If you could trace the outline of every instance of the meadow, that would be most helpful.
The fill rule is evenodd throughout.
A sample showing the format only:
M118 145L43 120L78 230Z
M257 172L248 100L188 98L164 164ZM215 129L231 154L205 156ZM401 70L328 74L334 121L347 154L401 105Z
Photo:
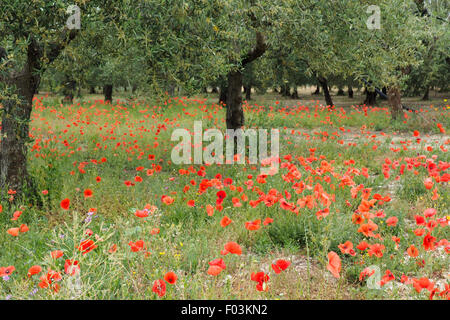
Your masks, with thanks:
M41 205L14 201L14 191L9 192L10 199L2 202L0 212L0 299L450 299L449 240L449 137L450 117L448 100L442 94L432 95L432 102L404 99L418 112L405 112L403 118L392 123L387 105L368 107L338 96L335 109L328 109L318 98L305 93L299 100L284 100L276 94L257 95L243 106L247 128L280 128L280 171L273 175L260 175L260 165L174 165L170 154L176 142L169 141L175 128L193 129L193 121L202 121L203 127L225 130L225 106L217 104L217 96L205 95L194 98L174 97L165 100L127 99L124 94L111 103L104 103L100 96L87 95L71 104L61 104L60 97L43 93L35 97L31 118L28 168L40 193Z

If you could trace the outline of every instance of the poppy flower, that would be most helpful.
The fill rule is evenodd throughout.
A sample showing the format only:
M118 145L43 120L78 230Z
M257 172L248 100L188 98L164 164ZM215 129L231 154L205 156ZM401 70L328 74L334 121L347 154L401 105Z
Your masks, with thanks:
M70 200L66 198L67 199L62 200L60 204L61 208L64 210L68 210L70 205Z
M256 219L256 220L248 222L245 222L245 228L250 231L258 230L260 227L261 221L260 219Z
M163 195L161 198L161 200L164 204L169 205L173 203L174 201L174 199L173 198L169 196Z
M252 272L251 275L251 280L257 282L256 289L259 291L268 291L268 287L267 283L270 279L269 275L264 273L264 272L261 271L256 273Z
M165 295L166 291L166 284L163 280L159 279L160 280L155 280L152 288L152 292L156 293L159 297L163 297Z
M222 255L225 255L229 253L239 255L243 254L242 253L242 249L239 244L238 244L235 242L227 242L229 243L225 244L224 248L221 252Z
M117 250L117 245L115 244L113 244L108 251L110 253L115 253Z
M353 246L352 242L348 241L347 241L343 244L339 244L338 247L344 255L345 254L349 254L353 256L357 255L355 254L357 253L353 250Z
M188 206L191 207L195 207L195 201L193 200L189 200L187 203Z
M393 217L389 217L386 221L386 224L389 226L393 227L396 226L397 222L398 222L398 218L394 216L391 216Z
M273 223L274 220L272 218L268 217L264 220L263 225L266 226L270 224Z
M140 218L144 218L149 216L148 210L136 210L135 212L135 216L139 217Z
M20 217L22 213L22 211L15 211L13 214L13 219L12 217L11 221L15 221L18 220L19 216Z
M207 206L206 204L206 208L207 214L208 216L212 216L214 212L214 207L212 205L208 204Z
M15 267L13 266L10 266L6 267L0 267L0 277L3 277L11 275L15 270Z
M77 247L79 251L81 251L83 255L84 255L90 252L94 249L97 248L97 245L95 245L94 241L89 239L82 241L78 247Z
M385 246L377 243L370 246L368 252L369 256L373 256L373 255L379 258L383 257L383 252L382 252L385 248Z
M411 257L417 257L419 254L419 250L413 245L411 245L407 250L408 255Z
M70 259L66 260L65 259L65 263L64 267L65 273L72 276L77 274L80 272L80 268L77 260L68 260Z
M435 245L434 244L435 240L436 242L436 238L430 235L432 234L428 233L424 238L423 241L423 245L424 249L428 251L429 250L434 250Z
M214 276L216 276L220 274L223 270L222 268L216 265L212 265L208 267L207 274Z
M222 218L220 223L223 228L229 225L232 221L228 216L225 216Z
M130 247L132 252L137 252L143 250L145 244L143 240L139 240L135 242L135 243L131 241L128 243Z
M426 224L425 219L424 217L419 215L415 215L416 224L419 225L424 225Z
M423 290L421 289L426 289L430 291L433 289L434 285L435 284L428 279L429 278L423 277L419 279L413 279L413 285L418 294L419 293Z
M437 213L437 210L433 208L429 208L424 211L424 216L427 218L429 218L433 216Z
M334 277L339 278L340 278L341 264L341 260L337 254L333 251L332 251L328 253L328 262L327 269L332 273Z
M93 191L90 189L85 189L84 192L84 196L85 198L89 198L93 196Z
M366 250L369 246L369 244L365 241L361 241L356 248L362 251Z
M226 266L224 260L222 258L218 258L218 259L213 260L209 262L209 265L212 266L217 266L221 268L222 269L226 269Z
M281 260L277 260L276 263L271 265L275 273L278 274L287 269L291 263L292 262L288 261L280 259Z
M424 185L427 190L428 190L432 189L434 184L431 178L426 178L424 181Z
M174 272L170 271L165 274L164 279L166 281L170 284L172 284L172 285L176 283L178 277L177 276Z
M56 250L51 252L51 256L53 259L57 259L63 256L64 252L60 250Z
M22 224L19 228L19 231L22 233L28 232L29 230L28 226L26 224Z
M19 228L11 228L7 230L7 233L11 235L12 236L17 237L19 234Z
M36 274L39 274L42 270L41 266L37 265L33 265L35 266L30 267L27 274L28 276L29 277L30 277Z

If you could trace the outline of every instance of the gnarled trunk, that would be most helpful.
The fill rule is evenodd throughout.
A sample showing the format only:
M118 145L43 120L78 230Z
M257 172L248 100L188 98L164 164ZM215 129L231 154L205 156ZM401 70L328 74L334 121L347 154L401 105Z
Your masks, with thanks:
M320 93L320 86L318 85L317 84L316 89L312 94L313 95L319 95Z
M103 91L104 95L104 99L105 103L108 102L110 102L111 104L112 100L113 86L111 85L105 85Z
M228 84L226 102L227 106L226 121L228 129L237 129L241 128L244 124L244 115L242 105L242 74L240 70L239 70L228 73Z
M227 87L226 96L227 112L226 117L227 129L236 129L241 128L244 124L244 114L242 106L242 92L243 78L241 69L229 72L227 79ZM256 31L256 44L255 48L242 57L241 64L243 68L250 63L263 55L267 48L264 37L261 32ZM223 92L226 90L221 90L221 96Z
M228 87L226 85L222 84L220 87L219 103L227 104L227 97Z
M299 99L298 90L297 86L296 85L293 89L293 93L291 95L292 99Z
M370 91L367 87L366 89L366 97L363 103L364 104L368 106L374 106L376 104L376 100L377 94L375 91Z
M395 120L399 118L402 114L402 110L401 95L399 88L395 87L389 87L387 91L388 95L388 101L391 111L391 115L393 120Z
M244 86L244 90L246 97L246 99L247 101L251 100L251 94L252 86L250 85L246 86Z
M354 92L352 86L348 86L348 97L353 99L354 95Z
M428 85L427 87L424 94L422 98L423 101L425 101L429 100L429 93L430 89Z
M332 107L333 105L333 103L328 86L327 79L326 79L322 77L318 77L318 80L323 90L324 94L324 96L327 106Z

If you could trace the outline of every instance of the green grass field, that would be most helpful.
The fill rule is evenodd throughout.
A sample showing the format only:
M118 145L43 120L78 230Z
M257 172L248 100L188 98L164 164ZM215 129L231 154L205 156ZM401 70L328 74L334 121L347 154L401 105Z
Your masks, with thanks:
M25 200L11 205L4 201L0 215L0 267L6 268L0 282L0 299L383 299L448 299L450 278L449 259L449 141L450 117L448 100L442 93L431 94L432 102L423 102L418 98L406 98L404 103L419 111L393 123L383 100L377 108L358 106L364 97L357 94L354 99L335 97L336 110L327 110L318 96L312 96L304 89L299 101L285 100L276 94L256 95L244 107L247 128L280 128L280 172L272 176L260 176L260 165L174 165L171 160L171 150L178 143L169 141L173 130L180 127L192 130L195 119L203 122L203 128L225 129L225 108L217 104L217 97L212 95L195 98L174 98L163 102L146 99L132 101L119 96L119 103L104 104L99 96L87 96L71 105L60 105L60 97L39 95L35 103L30 129L29 167L43 200L41 208ZM228 242L238 243L242 254L220 254ZM259 289L251 274L261 271L268 275ZM278 274L272 266L278 260L288 261L289 266ZM210 261L221 258L226 268L211 268ZM170 270L177 275L176 283L163 278ZM218 191L226 191L222 205L217 205ZM381 288L373 288L368 282L381 281ZM61 204L65 198L71 202L66 211ZM50 255L57 250L64 252L60 258ZM161 278L165 289L154 285ZM31 266L41 266L33 268L38 273L28 275ZM337 253L340 268L333 256L329 252ZM368 269L380 271L369 277ZM233 221L225 226L224 216Z

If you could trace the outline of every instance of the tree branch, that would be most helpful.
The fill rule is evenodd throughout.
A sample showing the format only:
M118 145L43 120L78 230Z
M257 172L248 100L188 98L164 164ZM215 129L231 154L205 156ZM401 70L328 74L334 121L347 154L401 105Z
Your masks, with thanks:
M251 62L255 60L264 54L267 49L267 45L264 38L263 34L257 30L256 35L256 44L255 48L246 54L242 59L242 66L244 66Z
M65 28L61 34L58 40L49 44L48 47L46 56L48 60L48 64L51 64L60 54L73 39L77 36L78 32L79 31L74 29L70 30Z

